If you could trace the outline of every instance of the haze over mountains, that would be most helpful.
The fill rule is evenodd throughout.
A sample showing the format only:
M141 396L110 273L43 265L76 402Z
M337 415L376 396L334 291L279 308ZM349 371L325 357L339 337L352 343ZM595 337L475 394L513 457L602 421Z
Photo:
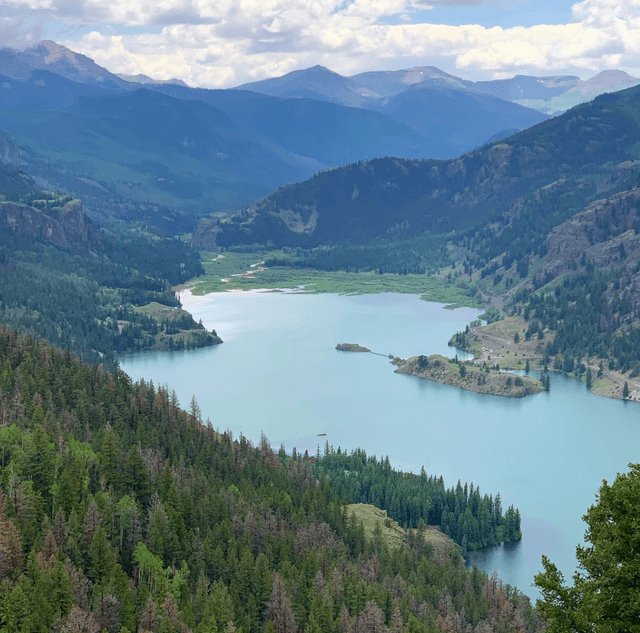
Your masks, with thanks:
M369 72L346 78L319 66L237 89L217 90L190 88L178 80L158 81L143 75L132 77L117 76L86 57L47 40L23 51L0 49L0 130L6 130L20 151L8 152L6 157L35 177L43 188L57 188L83 197L88 214L104 218L144 219L175 233L191 229L194 216L242 209L285 183L301 181L324 169L386 156L409 159L450 158L543 121L547 115L513 102L515 96L532 99L563 98L577 88L584 99L590 84L573 77L539 79L523 77L497 82L471 83L431 67L389 72ZM592 84L599 90L632 78L615 72Z
M540 77L520 75L507 79L473 82L449 74L434 67L417 67L395 71L376 71L360 73L350 77L345 77L322 66L315 66L311 68L291 72L281 77L243 84L237 88L283 97L302 97L320 99L336 103L385 111L390 102L406 91L421 91L426 90L446 92L479 93L535 109L546 114L557 114L579 104L590 100L603 93L616 91L637 85L640 80L620 70L606 70L585 81L576 76L556 76Z
M251 207L244 213L242 222L224 223L212 230L219 244L265 242L269 240L279 245L314 247L321 244L362 243L377 239L386 240L414 238L425 231L445 235L453 231L467 230L508 215L511 224L527 196L547 186L558 190L558 178L571 191L567 182L597 182L599 191L615 188L612 166L639 158L636 145L640 140L638 101L640 86L610 95L606 95L500 142L489 145L449 161L420 161L384 158L320 173L305 182L283 187ZM580 194L586 202L595 193L589 184Z

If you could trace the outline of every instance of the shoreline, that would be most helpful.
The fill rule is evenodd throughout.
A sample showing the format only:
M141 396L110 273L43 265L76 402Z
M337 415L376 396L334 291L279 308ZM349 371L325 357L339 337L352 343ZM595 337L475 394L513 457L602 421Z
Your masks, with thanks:
M437 354L427 356L416 356L406 359L395 358L391 363L397 366L395 373L410 375L469 391L490 395L514 398L522 398L546 391L541 381L530 376L522 376L492 369L488 366L482 367L471 362L456 361Z
M445 279L437 275L415 274L402 275L394 273L379 274L372 271L349 272L343 271L326 271L286 266L263 266L265 254L226 252L222 255L205 251L200 254L205 274L173 287L173 291L180 292L188 288L194 295L199 296L213 292L232 291L250 291L254 290L284 292L322 294L326 293L351 295L395 293L416 295L426 301L441 303L450 308L465 307L481 309L481 302L469 295L466 288L448 283ZM278 255L278 251L272 251L271 255Z
M525 339L526 323L522 317L508 317L489 324L470 327L460 340L454 334L448 344L458 347L468 353L473 355L475 364L486 363L499 365L501 369L523 371L528 361L531 370L543 370L542 362L547 341L552 340L553 332L548 331L542 332L542 338ZM595 396L628 402L640 403L640 378L635 379L606 368L608 360L597 358L589 358L584 361L585 367L591 369L593 377L593 386L588 392ZM550 372L559 373L584 383L582 377L573 373L569 374L559 371L549 364L548 368ZM625 382L629 385L629 397L623 399L622 394ZM598 377L599 368L601 361L605 367L602 372L602 376ZM513 340L517 333L519 342Z

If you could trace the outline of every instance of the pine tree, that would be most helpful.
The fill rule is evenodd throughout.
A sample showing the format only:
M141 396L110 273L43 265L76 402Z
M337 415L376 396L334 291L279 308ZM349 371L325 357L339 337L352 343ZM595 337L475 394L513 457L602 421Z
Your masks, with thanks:
M542 560L545 571L535 576L535 584L541 590L542 598L536 605L549 625L548 631L594 631L598 632L621 631L637 631L640 620L640 604L636 580L640 575L640 545L637 522L631 519L637 512L640 495L640 464L632 464L630 472L618 475L611 486L605 481L599 491L596 503L589 508L584 518L588 526L585 535L586 546L578 545L576 551L580 571L574 575L573 586L565 587L563 576L552 562L544 555Z
M288 596L283 582L279 573L275 572L273 580L271 596L267 610L266 618L273 623L276 633L296 633L297 629L293 612L291 600Z
M625 381L622 393L622 398L626 400L629 396L629 387L627 382Z
M14 523L6 515L6 505L3 493L0 490L0 582L6 577L16 573L19 569L22 563L22 549L20 535Z
M95 582L99 582L110 574L115 562L115 556L106 535L104 528L101 525L96 531L90 546L89 551L92 563L90 575Z

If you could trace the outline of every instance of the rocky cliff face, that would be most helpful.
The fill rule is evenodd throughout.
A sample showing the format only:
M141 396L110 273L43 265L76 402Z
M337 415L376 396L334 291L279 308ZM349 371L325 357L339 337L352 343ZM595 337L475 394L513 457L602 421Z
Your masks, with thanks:
M191 244L196 248L212 251L216 251L218 249L218 245L216 239L221 230L219 223L220 222L213 218L202 218L198 223L191 237Z
M87 251L89 246L88 227L80 200L72 200L60 207L52 209L41 210L31 206L9 202L0 202L0 225L4 231L12 231L15 235L29 240L49 243L59 247Z

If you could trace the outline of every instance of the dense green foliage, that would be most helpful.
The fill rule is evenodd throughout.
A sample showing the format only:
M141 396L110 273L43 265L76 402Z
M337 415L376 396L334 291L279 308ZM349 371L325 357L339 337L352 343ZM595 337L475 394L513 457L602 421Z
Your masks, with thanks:
M637 517L640 510L640 464L630 464L630 472L618 475L611 486L604 480L595 504L591 506L584 517L588 527L585 536L586 546L577 546L576 551L579 567L571 587L565 586L563 576L551 561L543 557L544 572L535 576L535 582L542 592L542 600L538 601L540 611L547 621L550 633L637 633L640 629L640 589L637 582L640 577L640 528Z
M446 489L442 477L428 476L424 469L419 476L394 470L387 458L378 460L359 449L349 454L326 446L325 454L316 464L313 471L326 478L331 483L332 491L356 503L368 503L387 511L391 517L407 528L416 528L422 523L437 525L466 551L494 545L503 542L509 543L521 539L520 513L511 505L503 516L500 496L481 495L478 487L458 482L455 488Z
M143 230L140 226L114 226L107 230L94 228L78 208L70 220L65 205L70 202L70 197L38 190L30 179L18 170L0 163L0 193L4 199L0 207L0 322L47 339L61 349L69 349L92 363L101 362L108 366L115 366L117 353L153 346L162 332L173 347L213 342L213 337L191 319L189 323L162 322L138 312L135 308L154 301L169 306L180 305L170 287L202 273L202 267L198 253L182 242ZM174 335L177 324L193 332L189 339ZM15 225L5 220L4 211L17 218Z
M67 631L150 631L154 633L230 631L292 633L298 628L314 633L475 631L536 632L540 627L527 598L476 571L467 571L455 550L436 550L424 543L419 531L407 532L403 546L392 552L381 542L365 540L363 528L346 515L344 502L332 494L329 481L313 477L308 457L273 453L264 436L259 447L202 423L194 400L188 414L180 409L174 393L145 382L134 383L118 369L113 375L3 327L0 334L0 632L45 633L65 625Z

